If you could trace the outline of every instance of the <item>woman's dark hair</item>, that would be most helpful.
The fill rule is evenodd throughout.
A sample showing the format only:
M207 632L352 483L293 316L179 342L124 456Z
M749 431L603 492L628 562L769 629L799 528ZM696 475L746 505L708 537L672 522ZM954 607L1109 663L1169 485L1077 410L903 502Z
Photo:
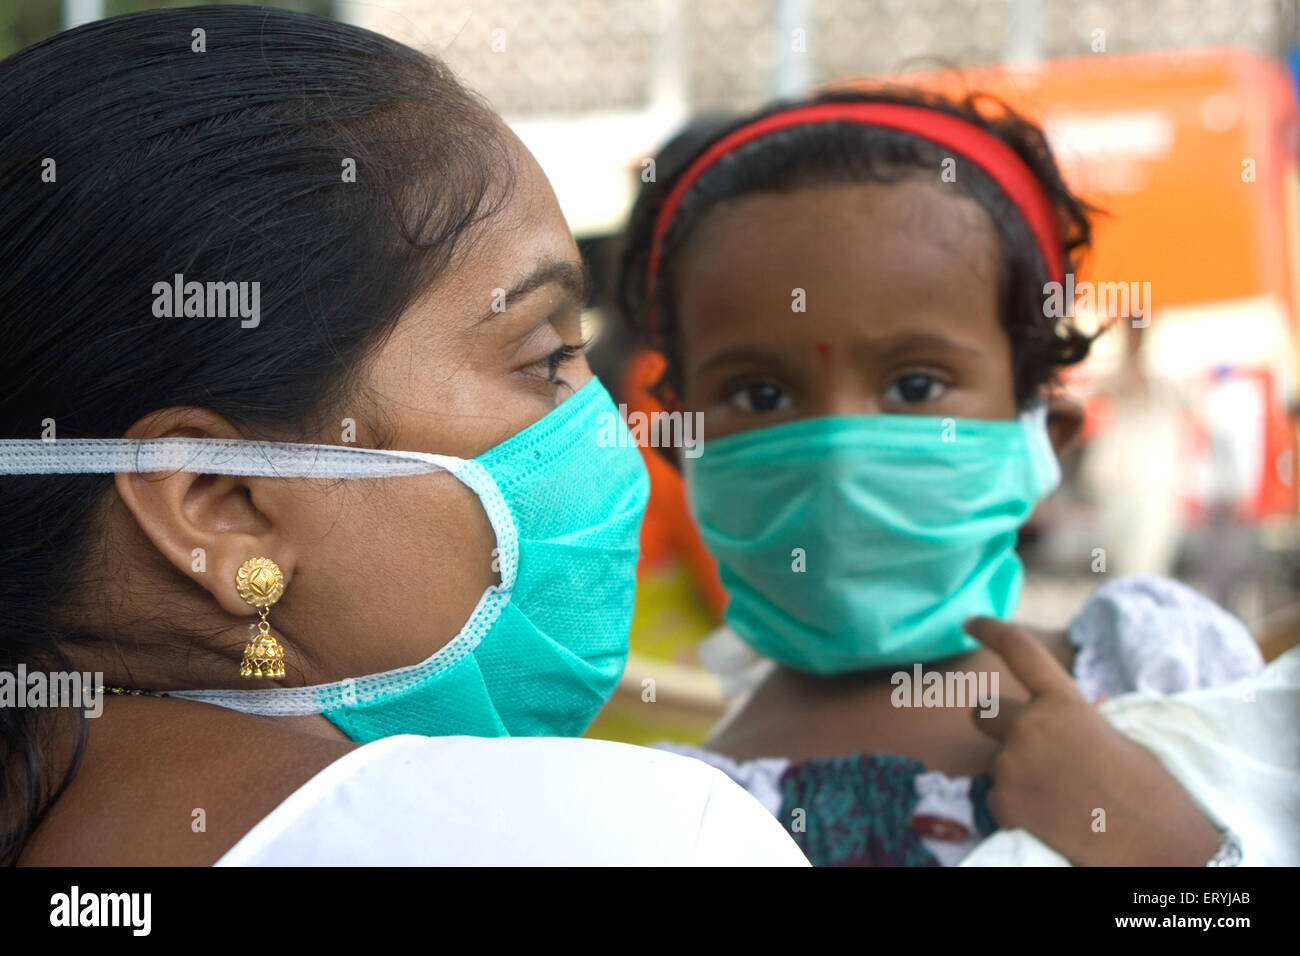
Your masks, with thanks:
M414 298L445 269L473 226L498 209L512 186L502 128L487 107L459 84L440 62L381 35L323 18L250 6L212 6L141 13L108 19L54 36L0 63L0 438L37 438L51 419L58 438L120 436L145 413L175 405L210 408L252 436L293 440L357 401L361 368ZM98 509L113 476L0 477L0 668L70 669L65 650L79 642L123 638L87 634L68 619L93 571ZM11 862L72 777L47 765L42 709L0 707L0 861ZM246 329L240 318L155 318L153 286L178 274L187 281L260 283L260 323ZM83 717L72 767L85 747Z
M899 182L922 171L937 173L950 151L914 134L848 122L808 124L770 133L734 149L708 169L687 192L665 237L654 294L656 329L650 330L647 271L652 235L659 209L677 181L700 154L737 128L806 102L882 102L922 106L960 117L1000 138L1028 165L1057 213L1060 240L1070 270L1091 242L1089 215L1096 212L1066 187L1042 130L991 96L971 93L958 101L911 87L882 87L876 89L833 91L803 102L782 102L736 121L694 124L666 145L656 160L655 180L644 185L632 212L618 288L619 308L651 347L663 352L668 362L655 391L662 397L681 394L681 363L674 277L679 254L709 211L719 203L752 193L787 191L825 183ZM1093 339L1068 322L1048 317L1044 309L1044 284L1065 277L1048 275L1034 237L1016 207L982 169L958 158L954 186L979 203L995 225L1001 248L998 307L1012 346L1015 396L1022 406L1037 395L1041 386L1055 381L1058 368L1084 360Z

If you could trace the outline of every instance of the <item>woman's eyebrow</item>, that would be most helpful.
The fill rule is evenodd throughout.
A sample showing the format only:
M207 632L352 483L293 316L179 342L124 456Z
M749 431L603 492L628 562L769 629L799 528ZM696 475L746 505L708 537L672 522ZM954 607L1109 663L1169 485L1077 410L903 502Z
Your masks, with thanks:
M564 291L565 295L577 304L584 304L589 296L591 281L590 273L585 262L572 260L552 260L541 264L525 277L503 292L504 296L493 295L496 301L504 300L506 309L515 300L524 297L548 284L559 284ZM480 318L479 323L490 320L502 314L502 309L493 306Z

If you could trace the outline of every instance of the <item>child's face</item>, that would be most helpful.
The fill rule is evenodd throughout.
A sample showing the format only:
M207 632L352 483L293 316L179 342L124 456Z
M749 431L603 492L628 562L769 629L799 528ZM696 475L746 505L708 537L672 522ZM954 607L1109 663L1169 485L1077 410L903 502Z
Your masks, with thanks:
M997 295L999 243L987 214L953 185L918 177L894 184L843 184L745 196L710 210L685 248L678 269L678 310L683 366L683 406L704 413L705 433L714 437L802 418L836 415L910 414L1009 419L1016 416L1010 339L999 321Z

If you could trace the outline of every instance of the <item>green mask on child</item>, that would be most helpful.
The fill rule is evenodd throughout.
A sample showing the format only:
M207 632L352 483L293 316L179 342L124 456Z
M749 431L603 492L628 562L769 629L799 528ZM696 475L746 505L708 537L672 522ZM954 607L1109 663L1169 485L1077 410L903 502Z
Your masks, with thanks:
M958 419L908 415L815 417L707 441L699 458L685 462L691 505L707 547L719 562L722 582L731 597L725 620L756 652L799 670L825 675L940 659L975 649L978 644L961 630L969 615L1010 616L1019 600L1025 573L1015 550L1017 534L1041 498L1055 489L1061 476L1046 428L1046 405L1038 404L1014 420Z

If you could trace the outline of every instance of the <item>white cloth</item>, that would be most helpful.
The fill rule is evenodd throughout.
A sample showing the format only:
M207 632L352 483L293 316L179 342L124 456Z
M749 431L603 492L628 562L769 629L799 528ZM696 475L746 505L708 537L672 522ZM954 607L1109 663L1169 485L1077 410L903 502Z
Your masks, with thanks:
M759 655L745 643L729 627L724 625L710 633L696 649L701 665L718 680L724 697L730 698L740 695L759 686L775 667L774 662Z
M398 735L363 745L321 770L254 827L217 862L216 866L463 865L717 865L808 866L807 861L784 829L758 802L718 771L701 762L651 749L594 739L437 737Z
M1150 750L1217 826L1231 828L1242 840L1242 865L1300 866L1300 648L1294 648L1271 663L1261 674L1224 687L1197 690L1165 697L1149 693L1129 694L1106 701L1098 710L1122 733ZM992 834L961 862L963 866L1070 866L1064 857L1023 829L1009 829Z
M1259 673L1265 667L1262 655L1245 626L1229 612L1179 581L1153 575L1130 575L1111 580L1094 591L1067 630L1068 641L1077 648L1073 675L1087 699L1135 691L1169 693L1219 686Z
M958 824L969 836L964 839L943 839L922 835L921 842L942 866L955 866L980 843L975 821L975 810L970 795L971 777L950 778L938 770L918 774L914 779L913 787L918 799L911 818L932 816Z

